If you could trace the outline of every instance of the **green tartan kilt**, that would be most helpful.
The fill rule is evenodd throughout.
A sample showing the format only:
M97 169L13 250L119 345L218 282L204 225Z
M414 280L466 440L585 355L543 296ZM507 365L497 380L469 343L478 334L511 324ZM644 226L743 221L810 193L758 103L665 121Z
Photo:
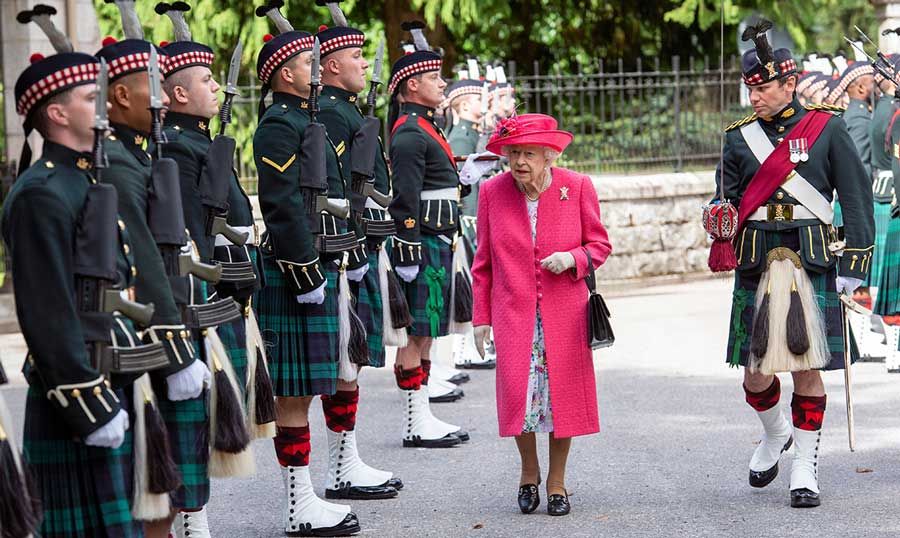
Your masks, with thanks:
M452 275L452 252L451 245L446 243L441 236L421 234L421 240L423 251L423 260L418 274L414 282L406 283L401 280L411 312L413 323L408 329L410 335L428 337L439 337L448 335L451 279ZM426 277L426 272L429 267L444 271L444 276L441 283L441 297L442 305L438 313L437 330L433 330L431 319L427 310L427 303L429 295L429 289Z
M886 238L879 287L873 311L876 315L887 316L900 314L900 218L892 218L889 222ZM876 245L876 254L878 250Z
M240 319L219 326L216 330L222 342L225 347L237 378L239 387L244 395L248 376L247 375L246 330L245 320L242 316Z
M890 215L891 207L891 203L884 203L874 202L875 239L871 268L868 277L863 286L879 286L884 268L887 245L887 234L891 219Z
M24 458L32 471L43 507L43 519L38 534L44 538L141 537L142 525L132 520L131 509L133 470L133 444L131 430L126 431L124 443L117 449L91 447L73 440L68 428L46 396L34 388L29 388L26 401L24 439ZM131 398L127 391L116 390L124 410L129 410Z
M337 381L339 352L339 329L337 288L339 273L335 263L322 261L322 265L326 280L326 297L321 305L296 303L296 294L284 278L273 257L264 255L263 259L266 285L259 293L256 307L261 334L266 344L270 375L276 397L295 397L335 394Z
M473 217L461 217L461 233L462 243L466 250L468 260L470 267L474 260L474 255L477 249L477 218Z
M727 349L726 362L734 366L747 366L750 355L750 343L755 312L756 293L763 271L753 274L736 270L731 317L729 319L729 336ZM828 347L831 354L831 361L823 370L844 369L843 311L836 289L836 266L823 273L815 273L807 270L820 309L824 317ZM783 246L799 253L800 246L799 235L796 230L785 230L780 232L768 231L764 232L767 251ZM851 358L854 363L859 356L855 341L851 338Z
M378 250L371 249L368 258L369 268L361 282L350 282L350 287L355 299L356 312L364 324L367 334L367 341L369 353L369 361L368 366L381 368L385 365L385 351L383 343L383 299L381 294L378 271Z

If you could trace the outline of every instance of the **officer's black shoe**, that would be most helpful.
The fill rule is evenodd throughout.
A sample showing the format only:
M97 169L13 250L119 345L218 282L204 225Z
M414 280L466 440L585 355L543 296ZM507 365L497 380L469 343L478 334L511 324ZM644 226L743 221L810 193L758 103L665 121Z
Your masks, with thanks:
M449 382L458 385L469 382L470 381L470 377L467 373L461 372L446 380Z
M329 527L312 528L310 524L302 525L300 531L286 531L285 535L291 537L329 537L350 536L359 533L361 530L357 517L354 513L349 513L342 522L335 526Z
M540 497L537 484L526 484L519 487L518 494L518 505L523 514L528 514L534 512L540 504Z
M464 396L464 392L458 388L454 388L452 391L442 395L441 396L429 397L429 401L433 403L449 403L454 402L460 399Z
M435 439L423 439L418 436L415 436L411 439L403 439L403 447L428 448L447 448L455 446L461 443L461 439L454 434L451 433L441 438Z
M339 489L326 489L325 496L328 499L370 500L377 500L394 498L398 496L398 491L393 487L381 485L373 486L356 486L346 485Z
M464 443L469 441L470 439L469 433L463 430L459 430L457 431L452 433L451 435L453 435L457 437L460 441Z
M763 488L769 484L778 476L779 470L779 465L777 461L774 466L764 471L749 471L749 485L755 488ZM791 436L785 444L781 451L783 453L789 449L793 443L793 439Z
M811 490L804 488L791 491L791 506L795 508L811 508L820 506L821 503L819 495Z
M560 516L569 514L571 508L567 494L559 495L561 494L551 494L548 498L548 502L547 511L550 516Z
M396 477L390 479L381 486L392 487L398 491L403 489L404 485L401 479Z

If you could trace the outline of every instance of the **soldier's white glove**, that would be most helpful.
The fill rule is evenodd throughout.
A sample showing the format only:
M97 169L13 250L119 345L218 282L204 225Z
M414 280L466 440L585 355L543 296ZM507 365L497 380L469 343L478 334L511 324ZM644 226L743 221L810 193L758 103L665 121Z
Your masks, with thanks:
M166 377L167 389L167 396L170 401L180 401L197 398L201 395L205 385L208 385L211 381L211 374L206 364L200 360L195 360L190 366Z
M485 356L484 343L490 339L491 333L491 325L481 325L473 327L475 347L482 359Z
M837 276L836 283L837 291L839 294L843 292L848 295L852 295L854 291L862 285L863 280L861 279L849 277Z
M470 154L467 158L459 174L460 182L465 185L472 185L476 183L490 170L498 163L494 160L489 160L477 161L477 157L488 156L497 157L493 152L486 151L479 154Z
M568 269L571 269L575 267L575 258L570 252L557 252L541 260L541 266L557 275Z
M128 413L120 409L112 420L97 430L87 436L84 441L86 445L103 448L118 449L124 442L125 433L130 425Z
M401 279L408 283L409 283L415 280L419 272L419 265L413 266L399 266L394 268L395 271Z
M348 279L355 282L360 282L363 278L367 272L369 268L368 263L356 269L346 271Z
M314 290L310 292L296 296L297 302L301 304L315 304L319 305L323 303L326 295L325 288L328 283L324 283Z

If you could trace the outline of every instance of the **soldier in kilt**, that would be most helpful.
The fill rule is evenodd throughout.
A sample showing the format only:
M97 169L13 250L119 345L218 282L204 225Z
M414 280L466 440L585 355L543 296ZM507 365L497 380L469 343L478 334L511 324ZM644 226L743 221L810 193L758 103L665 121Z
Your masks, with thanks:
M398 225L392 248L392 262L398 276L402 279L413 322L409 330L408 345L398 349L395 376L403 398L406 413L403 446L435 448L453 446L468 439L468 433L453 425L442 422L431 414L427 390L430 350L433 339L450 333L451 280L455 277L454 249L459 247L457 240L460 182L452 150L434 121L435 108L443 101L446 84L440 76L441 56L426 48L423 36L415 34L418 50L402 57L394 63L388 90L391 96L389 123L391 130L390 150L394 195L389 210Z
M334 144L346 185L351 185L354 151L361 152L368 148L356 147L355 143L376 143L374 188L387 197L391 191L389 172L380 139L357 142L357 134L363 126L364 118L358 106L358 94L367 87L366 72L370 66L361 53L366 34L355 28L337 24L333 27L320 27L317 37L321 45L322 83L321 108L318 118L326 127L329 139ZM349 255L348 276L356 305L356 311L366 328L369 366L380 368L385 364L385 304L388 290L381 290L382 275L379 270L379 260L385 239L394 232L393 222L387 214L387 210L372 198L347 188L353 214L352 222L359 244ZM391 473L372 468L362 461L357 450L356 421L360 390L357 380L340 379L334 394L321 396L326 423L329 448L329 469L326 482L326 498L377 499L394 497L404 484ZM331 9L341 10L335 3ZM335 21L344 21L339 15Z
M892 175L891 187L893 191L892 201L890 205L890 220L888 224L879 285L874 304L873 312L881 316L886 325L886 330L888 351L886 362L888 371L894 373L900 372L900 209L897 202L896 192L900 184L900 120L900 111L895 111L890 122L888 138Z
M796 65L788 49L772 50L764 34L770 23L749 27L743 36L756 44L742 58L743 81L748 88L755 113L727 128L723 162L716 174L722 179L724 198L740 207L741 220L735 245L737 263L728 349L725 360L732 366L743 366L746 399L761 421L765 435L750 460L749 481L752 487L765 487L777 477L779 456L793 445L794 455L790 484L791 507L817 507L820 503L816 463L827 397L819 370L844 367L843 317L837 293L851 294L865 279L871 260L874 227L870 183L844 123L831 106L799 105L795 97ZM840 257L830 248L831 198L836 189L844 208L846 245ZM793 427L781 411L779 381L775 373L791 371L795 388L791 404Z
M97 185L91 173L96 85L99 63L92 55L73 52L71 43L63 37L64 44L52 40L61 52L52 56L32 55L30 66L17 78L14 94L17 112L23 117L26 137L36 129L44 139L42 158L33 164L27 140L20 161L20 174L5 202L2 213L2 235L11 258L17 317L29 351L23 370L29 386L25 409L24 460L33 473L43 512L37 535L50 538L142 536L141 527L131 516L133 458L129 416L131 384L140 371L125 372L102 360L107 351L117 351L141 343L130 320L103 308L97 295L84 290L103 288L124 290L135 283L128 231L115 214L115 190L107 185ZM19 20L50 16L45 10L20 12ZM84 242L101 237L112 240L94 248L86 251ZM99 260L108 255L114 260L110 267L102 265ZM163 365L167 365L165 354L158 350Z
M338 156L333 145L325 136L324 153L328 192L315 191L309 181L315 161L301 149L307 137L315 137L321 125L311 123L310 104L314 37L307 32L295 31L271 4L256 11L274 19L281 33L277 37L268 36L257 60L257 74L263 85L260 120L254 139L254 154L259 177L259 197L266 228L261 249L267 286L260 292L257 306L261 330L267 343L278 412L274 446L284 482L283 518L285 533L327 536L351 534L360 531L358 519L348 506L326 502L315 495L309 471L310 448L309 407L314 396L334 397L338 391L338 380L341 362L340 307L349 295L346 273L348 253L360 246L355 235L348 227L347 220L335 217L336 207L348 208ZM321 212L311 202L328 196L328 210ZM272 90L272 104L264 110L264 98Z

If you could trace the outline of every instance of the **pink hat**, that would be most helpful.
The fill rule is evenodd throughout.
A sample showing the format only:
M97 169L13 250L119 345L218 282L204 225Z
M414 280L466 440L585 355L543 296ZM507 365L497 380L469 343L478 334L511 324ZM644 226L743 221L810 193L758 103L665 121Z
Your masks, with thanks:
M516 145L534 145L546 147L559 152L564 151L573 138L572 134L565 131L557 130L557 122L553 117L543 114L522 114L505 119L498 123L487 145L487 150L500 155L503 146Z

